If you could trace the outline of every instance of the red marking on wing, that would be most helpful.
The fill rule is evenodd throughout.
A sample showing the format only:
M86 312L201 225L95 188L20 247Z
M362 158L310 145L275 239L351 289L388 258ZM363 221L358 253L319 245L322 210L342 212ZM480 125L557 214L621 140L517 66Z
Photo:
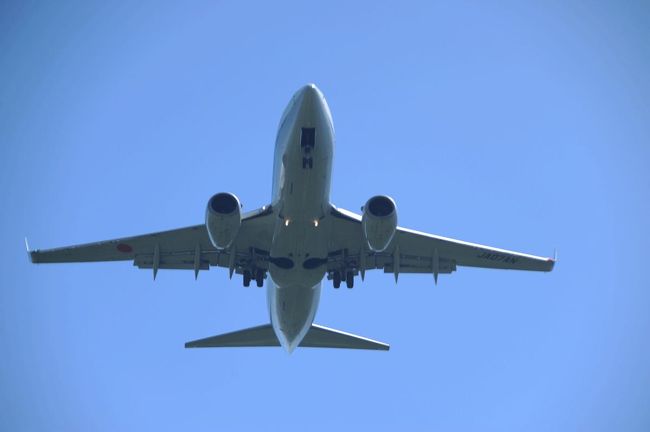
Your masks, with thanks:
M117 245L117 250L124 253L129 253L133 251L133 249L130 245L123 243L121 243Z

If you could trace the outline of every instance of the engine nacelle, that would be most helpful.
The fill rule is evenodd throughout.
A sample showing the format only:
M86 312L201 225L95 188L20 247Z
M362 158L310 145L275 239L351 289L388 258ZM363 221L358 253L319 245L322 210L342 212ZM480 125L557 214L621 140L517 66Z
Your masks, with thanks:
M208 203L206 211L206 226L209 237L214 247L218 249L224 249L229 247L235 239L241 225L241 207L240 202L234 194L228 193L218 193L211 197Z
M382 252L388 247L396 231L397 223L397 217L396 206L394 200L387 196L378 195L369 199L363 208L362 223L363 234L368 247L374 252Z

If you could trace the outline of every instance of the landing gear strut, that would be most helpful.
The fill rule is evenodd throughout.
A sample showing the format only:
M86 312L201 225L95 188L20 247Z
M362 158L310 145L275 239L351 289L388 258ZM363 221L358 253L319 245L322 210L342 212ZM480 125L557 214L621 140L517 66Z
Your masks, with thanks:
M333 287L337 289L340 288L342 281L345 281L347 288L354 288L354 272L348 271L344 273L340 271L333 271L331 274L331 278L333 282Z
M346 275L346 284L348 289L350 289L354 287L354 274L351 272L347 272Z
M263 285L265 272L263 270L259 269L256 272L255 280L256 280L257 287L262 287Z
M265 271L261 269L257 269L252 271L248 270L243 271L243 287L249 287L252 279L254 278L256 283L257 287L262 287L264 282L265 275Z
M333 287L337 289L340 288L341 282L341 276L340 272L336 271L334 271L332 276L333 280Z

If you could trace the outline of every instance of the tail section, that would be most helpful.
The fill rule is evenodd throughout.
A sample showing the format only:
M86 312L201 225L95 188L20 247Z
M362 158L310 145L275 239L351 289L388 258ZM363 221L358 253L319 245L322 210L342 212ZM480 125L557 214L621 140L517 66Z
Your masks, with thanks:
M256 347L281 346L271 324L268 324L197 340L186 343L185 348L230 347ZM389 351L389 345L378 341L318 325L312 324L311 328L299 345L300 347L323 348L337 348L379 350Z

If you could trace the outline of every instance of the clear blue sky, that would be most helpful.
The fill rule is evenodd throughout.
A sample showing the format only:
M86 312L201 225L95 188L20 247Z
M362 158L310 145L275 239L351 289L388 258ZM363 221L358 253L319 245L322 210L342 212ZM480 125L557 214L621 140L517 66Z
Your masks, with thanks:
M0 273L0 430L29 431L194 430L344 430L355 425L374 430L552 431L646 431L650 429L650 279L647 273L650 205L650 8L645 2L400 2L176 2L54 2L4 1L0 6L0 183L2 190ZM277 122L292 93L306 82L316 82L330 102L337 134L332 196L336 205L356 211L372 194L387 193L396 199L402 226L541 255L559 252L559 263L550 275L460 268L435 286L431 277L402 276L397 286L390 275L372 273L352 290L325 288L316 322L392 343L390 353L299 349L290 356L280 349L184 350L187 340L264 323L268 318L264 290L245 289L222 268L201 273L196 283L191 272L161 271L155 284L149 271L137 271L129 262L38 266L27 263L22 240L26 234L34 247L52 247L143 233L201 223L207 199L217 191L234 191L249 210L269 203L273 144Z

